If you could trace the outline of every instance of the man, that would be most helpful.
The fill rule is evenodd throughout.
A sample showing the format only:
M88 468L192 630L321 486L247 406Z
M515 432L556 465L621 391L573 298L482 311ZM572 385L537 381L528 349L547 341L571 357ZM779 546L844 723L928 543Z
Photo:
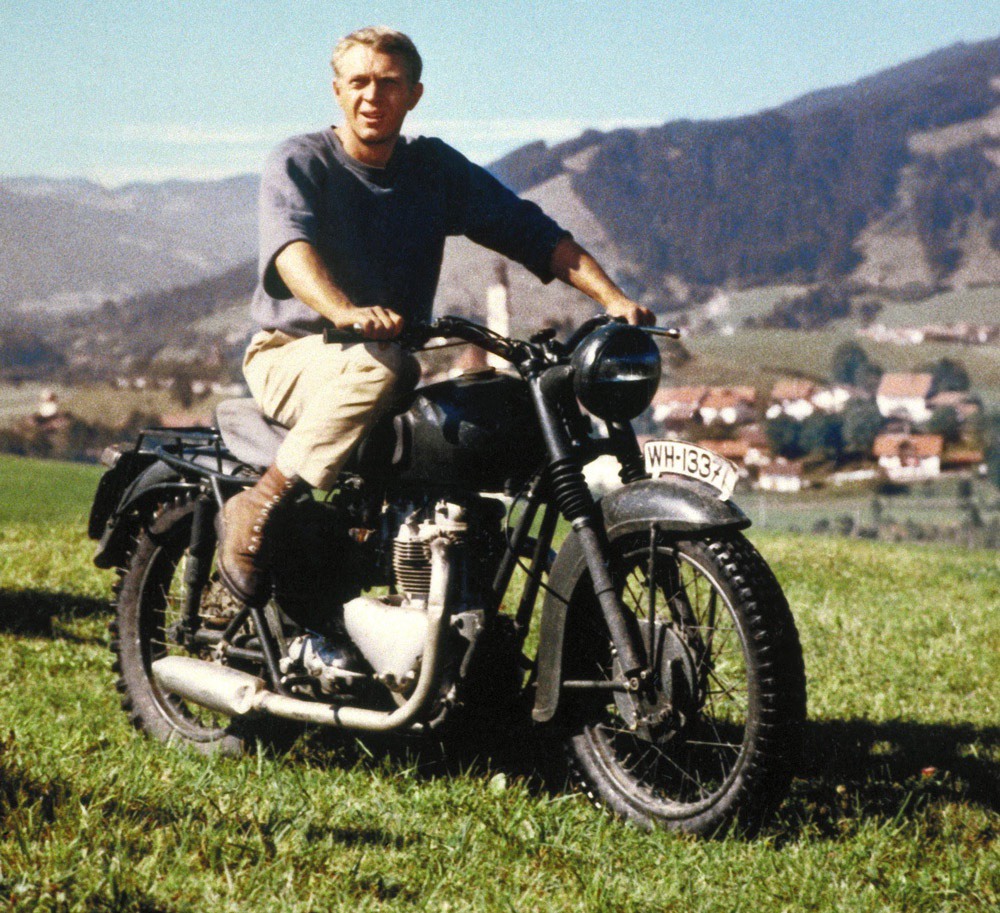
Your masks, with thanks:
M345 37L333 51L334 93L345 119L340 126L290 139L271 154L263 175L260 208L260 281L250 308L261 329L250 341L243 368L251 392L266 415L291 428L272 465L255 486L227 501L220 526L219 570L224 582L237 597L248 604L261 604L269 597L268 559L275 518L303 483L329 491L349 455L411 372L399 348L390 344L408 320L429 320L447 235L463 234L521 263L546 282L558 277L603 305L609 313L635 324L653 323L653 313L628 299L591 257L534 204L519 199L486 172L437 139L401 139L402 122L422 97L421 58L409 37L387 28L364 28ZM324 344L322 330L329 326L354 329L368 343Z

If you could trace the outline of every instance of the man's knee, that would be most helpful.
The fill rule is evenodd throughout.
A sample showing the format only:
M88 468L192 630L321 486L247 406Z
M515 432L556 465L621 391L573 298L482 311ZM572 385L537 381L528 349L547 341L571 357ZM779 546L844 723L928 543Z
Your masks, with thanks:
M396 345L387 345L376 343L365 343L362 347L361 362L366 373L370 373L371 378L388 396L407 392L417 385L420 375L420 364L413 355Z

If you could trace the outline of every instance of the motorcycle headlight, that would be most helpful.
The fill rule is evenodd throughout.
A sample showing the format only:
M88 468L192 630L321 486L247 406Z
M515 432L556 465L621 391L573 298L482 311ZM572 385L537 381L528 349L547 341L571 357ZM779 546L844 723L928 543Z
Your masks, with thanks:
M626 421L638 416L651 402L656 392L661 374L661 360L658 348L649 335L636 327L619 323L609 323L595 330L577 347L572 357L574 372L574 390L578 399L588 411L605 420Z

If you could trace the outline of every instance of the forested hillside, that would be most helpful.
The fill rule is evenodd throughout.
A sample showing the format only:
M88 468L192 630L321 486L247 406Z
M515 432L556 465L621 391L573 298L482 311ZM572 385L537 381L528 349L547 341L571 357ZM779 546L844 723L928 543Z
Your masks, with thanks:
M647 130L594 131L551 149L534 143L497 162L493 169L505 182L522 191L570 171L574 190L630 260L641 265L639 279L645 292L661 294L667 277L678 278L691 287L851 278L873 253L865 230L893 237L910 235L921 263L900 264L873 284L937 286L953 278L983 233L993 259L981 279L1000 281L1000 39L972 45L958 45L851 86L806 97L781 108L750 116L714 122L677 121Z

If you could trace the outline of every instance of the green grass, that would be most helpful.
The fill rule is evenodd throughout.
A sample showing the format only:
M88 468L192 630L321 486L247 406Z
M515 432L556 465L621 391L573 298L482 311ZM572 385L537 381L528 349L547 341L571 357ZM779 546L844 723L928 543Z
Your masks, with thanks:
M37 523L52 522L63 524L79 524L86 518L96 485L104 468L98 466L36 459L19 458L0 454L0 526L25 522Z
M107 602L113 575L93 569L83 529L94 469L1 460L0 521L0 907L18 911L142 911L499 910L690 911L988 911L1000 904L1000 730L997 704L1000 693L1000 563L996 554L765 534L753 537L784 584L799 623L810 681L810 719L802 771L774 826L761 839L705 841L638 832L598 813L555 778L535 773L547 751L530 733L496 733L488 753L393 748L312 734L284 754L231 761L204 758L146 740L131 730L117 704L107 645ZM35 475L60 473L62 520Z

